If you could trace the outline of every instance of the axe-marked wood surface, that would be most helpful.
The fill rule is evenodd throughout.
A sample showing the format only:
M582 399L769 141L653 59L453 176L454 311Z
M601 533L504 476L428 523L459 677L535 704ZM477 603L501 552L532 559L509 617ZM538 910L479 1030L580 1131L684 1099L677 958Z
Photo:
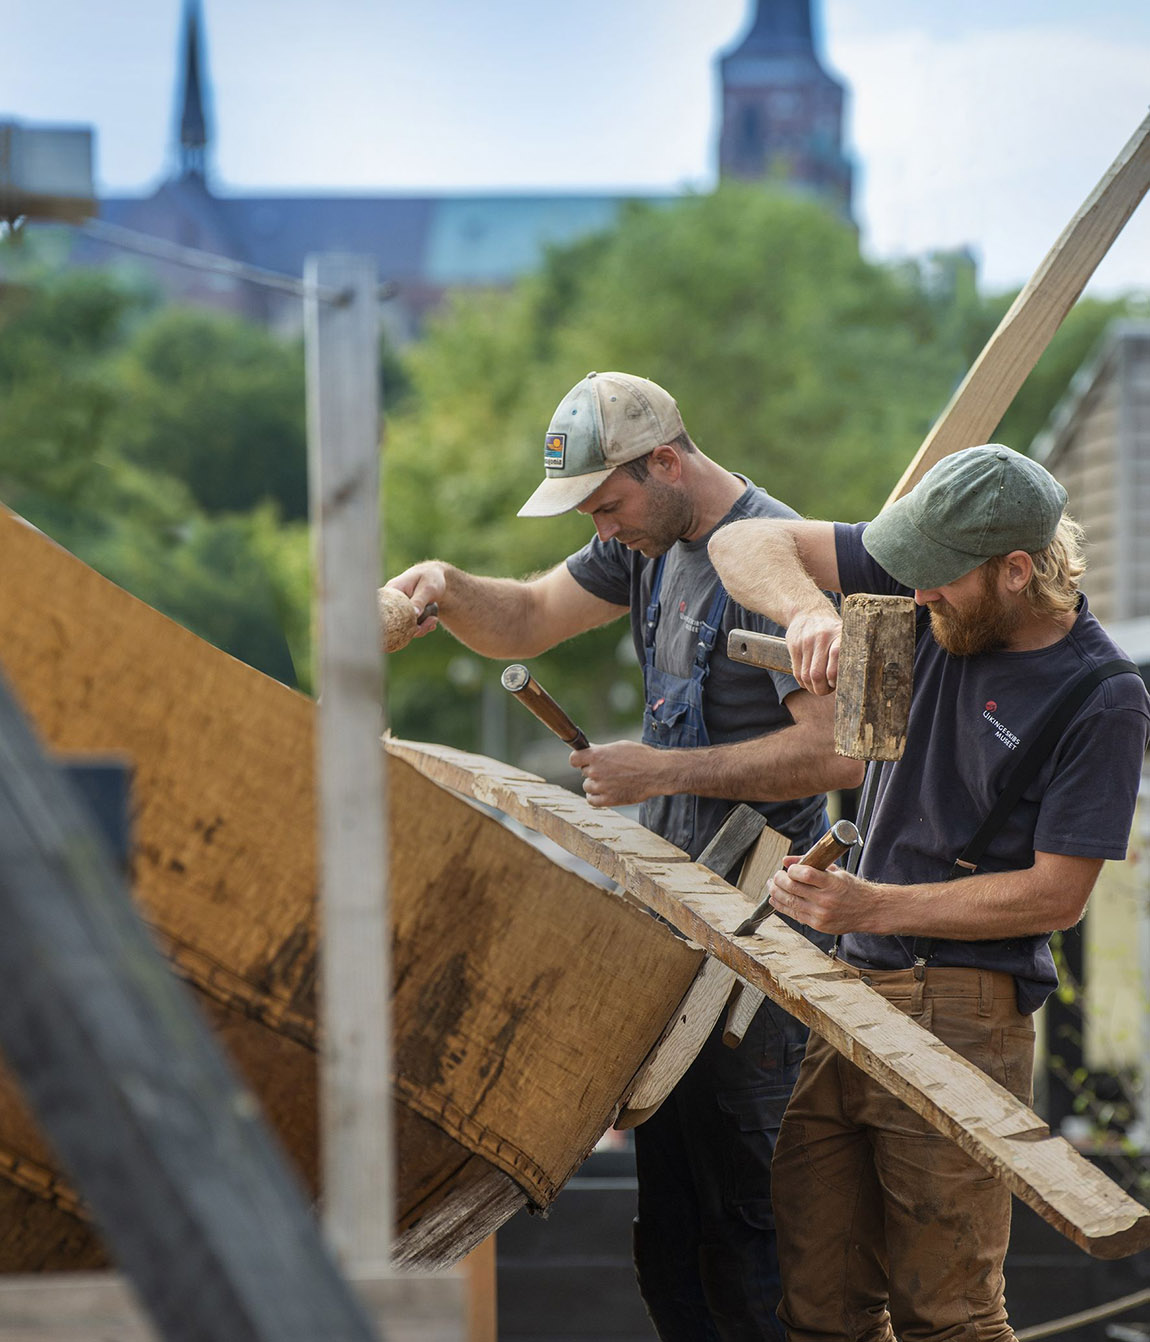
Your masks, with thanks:
M856 979L776 918L767 922L756 937L732 938L719 929L736 926L745 912L744 899L735 889L697 864L684 863L680 852L616 813L592 809L587 802L513 768L447 748L390 741L389 751L443 784L492 804L555 840L617 881L706 950L823 1035L833 1046L951 1138L1066 1236L1095 1257L1116 1259L1150 1245L1150 1213L1059 1137L1052 1137L1040 1118L1003 1088Z
M950 453L988 441L1041 354L1150 185L1150 115L1140 125L1019 294L949 402L888 499L888 505L905 495L931 466Z
M695 978L663 1034L638 1073L614 1126L619 1129L631 1128L646 1120L661 1104L697 1056L729 999L733 1011L736 1002L743 1000L743 1036L764 996L740 981L731 969L709 956L705 958ZM743 862L737 886L751 906L759 900L769 878L777 871L790 847L790 840L765 824Z
M316 1187L314 704L220 652L108 582L10 513L0 513L0 666L46 745L61 752L118 752L133 763L133 887L139 906L176 969L188 983L309 1184ZM612 1120L621 1097L695 975L703 955L628 902L549 860L472 804L395 760L391 767L391 829L400 1259L430 1265L455 1260L527 1200L545 1206ZM10 1078L0 1080L0 1271L97 1266L103 1253Z
M854 759L891 761L900 759L905 748L912 690L915 641L915 606L912 598L855 593L844 600L835 711L835 752Z

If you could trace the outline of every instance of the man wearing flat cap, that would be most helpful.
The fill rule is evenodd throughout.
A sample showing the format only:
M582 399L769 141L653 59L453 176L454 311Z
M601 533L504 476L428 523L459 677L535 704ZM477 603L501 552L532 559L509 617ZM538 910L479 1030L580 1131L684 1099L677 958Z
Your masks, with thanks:
M785 626L798 681L817 696L834 689L841 622L821 590L914 595L920 620L905 757L881 768L858 875L790 864L770 884L771 901L781 913L836 936L840 964L1029 1104L1035 1011L1058 984L1049 935L1079 921L1104 859L1124 857L1150 724L1150 703L1139 675L1093 617L1077 584L1083 570L1081 531L1065 512L1066 492L1041 464L994 443L957 452L932 467L913 490L866 525L760 519L738 523L712 538L711 556L731 596ZM955 1145L825 1043L813 1037L779 1135L774 1172L783 1297L780 1315L792 1342L833 1339L1009 1339L1002 1269L1009 1234L1010 1194Z
M792 510L704 454L689 437L672 396L655 382L626 373L604 372L583 377L559 403L544 437L545 478L519 515L546 518L576 509L593 521L596 537L549 572L525 582L474 576L439 560L418 564L390 582L412 600L417 614L436 601L439 621L468 646L487 657L532 657L575 635L627 615L645 683L644 740L595 743L570 755L591 805L641 804L642 823L697 858L737 803L750 803L801 853L826 830L825 790L857 785L862 769L833 752L833 706L782 673L765 673L727 658L727 636L735 626L779 634L778 627L730 601L707 557L708 538L739 518L796 516ZM662 1342L756 1342L781 1336L776 1317L779 1281L771 1200L771 1158L779 1123L805 1044L806 1028L767 1000L737 1050L723 1046L721 1019L696 1060L658 1110L635 1130L639 1195L634 1250L640 1290Z

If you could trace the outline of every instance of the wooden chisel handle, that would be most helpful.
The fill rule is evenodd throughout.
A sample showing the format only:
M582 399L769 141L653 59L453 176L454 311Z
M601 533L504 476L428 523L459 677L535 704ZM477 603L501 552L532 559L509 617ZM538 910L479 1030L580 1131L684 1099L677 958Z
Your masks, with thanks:
M728 635L727 655L731 660L767 669L788 672L792 671L792 662L785 639L748 630L735 628Z
M505 669L501 678L502 685L519 699L522 704L573 750L587 749L589 743L587 738L552 697L548 694L521 664L512 664Z
M799 863L822 870L826 869L860 840L859 831L850 820L839 820L828 830L804 856L799 859ZM761 923L774 911L768 896L757 906L752 914L740 924L732 935L744 936L753 934Z

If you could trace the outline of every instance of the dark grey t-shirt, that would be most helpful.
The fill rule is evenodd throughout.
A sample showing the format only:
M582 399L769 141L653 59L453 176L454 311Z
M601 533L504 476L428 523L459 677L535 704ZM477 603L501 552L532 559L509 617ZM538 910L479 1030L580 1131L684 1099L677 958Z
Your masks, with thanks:
M1084 597L1074 626L1060 642L1040 650L957 657L942 651L927 627L920 631L914 666L914 688L906 751L900 762L883 766L872 823L860 865L860 875L897 884L946 881L954 862L989 813L1010 772L1072 681L1090 668L1124 656L1089 611ZM979 871L1021 870L1033 865L1035 851L1118 860L1125 854L1150 726L1150 701L1140 677L1131 673L1105 680L1085 701L981 861ZM1015 975L1022 1010L1033 1011L1058 983L1046 935L993 941L934 941L930 963L1005 970ZM845 593L908 594L863 549L862 525L835 524L840 585ZM854 965L887 969L910 967L912 938L853 934L842 937L842 957ZM930 621L927 610L919 610L920 621Z
M726 654L727 636L734 627L779 635L783 632L776 624L727 600L703 692L704 718L710 744L719 745L757 737L793 723L782 700L800 687L790 674L766 671L730 660ZM667 554L661 589L661 613L655 643L655 665L674 675L689 677L694 658L699 625L707 616L720 583L707 553L707 544L715 529L748 517L794 518L798 514L749 482L746 489L717 527L698 540L677 542ZM613 540L603 543L596 538L566 561L572 576L590 593L615 604L629 606L632 634L639 661L643 661L643 619L650 596L655 562ZM821 796L757 805L773 828L800 843L819 838L824 800Z

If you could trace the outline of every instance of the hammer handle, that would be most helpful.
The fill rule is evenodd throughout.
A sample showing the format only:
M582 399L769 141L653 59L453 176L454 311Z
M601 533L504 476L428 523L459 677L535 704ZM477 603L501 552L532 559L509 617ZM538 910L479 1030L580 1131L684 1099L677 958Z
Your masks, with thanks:
M574 750L587 749L589 742L585 735L553 698L530 674L520 663L505 668L501 678L503 686L518 698L520 702L560 739Z
M799 859L799 863L824 871L859 841L860 835L854 824L848 820L839 820L828 830L804 856ZM774 910L768 895L755 909L751 915L732 933L736 936L751 935Z
M731 660L767 669L788 672L792 671L792 663L786 639L737 628L731 631L728 637L727 654Z

